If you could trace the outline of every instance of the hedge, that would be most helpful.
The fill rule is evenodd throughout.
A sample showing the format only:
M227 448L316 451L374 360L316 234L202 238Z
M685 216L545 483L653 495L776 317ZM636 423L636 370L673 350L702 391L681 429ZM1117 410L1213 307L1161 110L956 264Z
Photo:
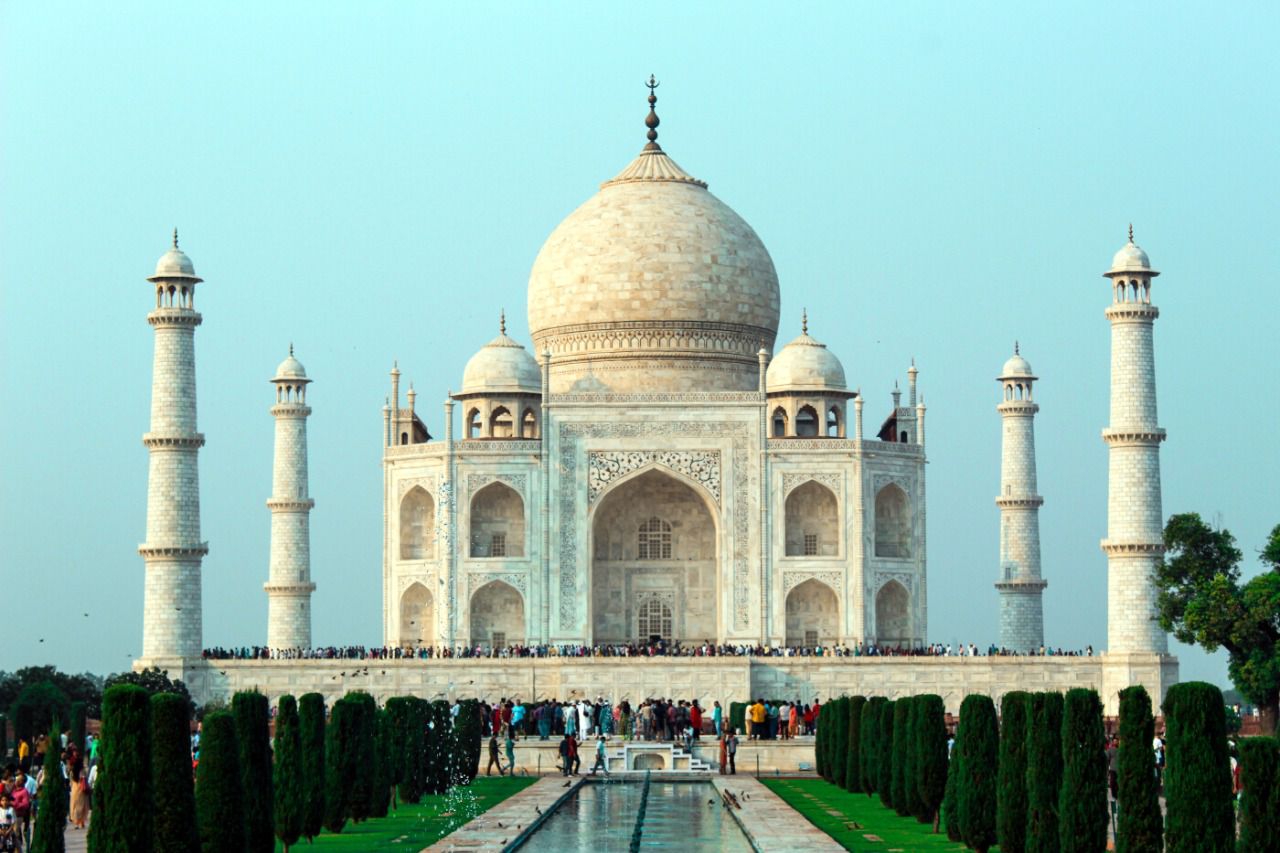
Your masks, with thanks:
M1240 813L1241 821L1239 848L1240 853L1275 853L1280 850L1280 741L1272 737L1252 737L1239 741L1239 755L1242 789Z
M861 781L861 734L862 712L867 700L864 696L855 696L846 700L847 734L845 740L846 769L844 776L844 786L846 790L857 793L864 790Z

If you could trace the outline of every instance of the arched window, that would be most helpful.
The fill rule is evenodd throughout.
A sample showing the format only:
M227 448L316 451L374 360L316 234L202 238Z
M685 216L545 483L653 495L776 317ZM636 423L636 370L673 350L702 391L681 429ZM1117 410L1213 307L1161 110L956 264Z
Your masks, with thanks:
M907 431L901 431L899 437L899 443L908 443L908 435Z
M817 413L812 406L806 405L799 410L796 417L796 430L795 434L800 437L815 437L819 435L819 421Z
M786 434L788 419L785 409L780 406L774 410L772 417L772 433L773 437L784 437Z
M876 557L911 558L911 515L907 495L897 484L889 483L877 493L875 501L875 553Z
M467 415L466 438L471 439L480 438L482 433L482 423L480 413L478 409L471 409Z
M470 556L474 558L501 557L523 557L525 533L524 505L521 496L512 488L503 482L493 482L478 491L472 499L470 511Z
M489 438L514 438L514 426L511 412L505 407L499 406L491 412L489 423L490 427Z
M832 405L827 413L826 435L829 437L839 437L842 429L841 417L841 413L838 406Z
M876 636L879 643L883 645L892 644L902 646L911 644L911 624L909 604L909 594L906 588L896 581L888 581L878 592L875 599L876 621Z
M668 522L656 517L652 517L639 524L637 558L643 560L668 560L672 558L672 545L671 526Z
M401 503L399 531L400 545L400 560L433 559L435 554L434 500L431 495L419 486L414 486L404 497Z
M670 640L672 636L672 609L666 601L656 597L650 597L640 603L637 613L637 636L644 643L656 636L664 640Z
M789 492L784 503L785 525L785 556L836 556L839 551L839 511L836 496L829 488L811 480Z
M400 445L409 445L409 437L407 432L402 432L400 438Z
M433 641L434 629L434 615L433 598L430 592L420 583L412 583L402 596L400 607L400 642L402 646L415 646L421 644L429 644Z
M528 439L532 439L537 438L537 420L532 408L527 408L522 416L521 429L521 438Z

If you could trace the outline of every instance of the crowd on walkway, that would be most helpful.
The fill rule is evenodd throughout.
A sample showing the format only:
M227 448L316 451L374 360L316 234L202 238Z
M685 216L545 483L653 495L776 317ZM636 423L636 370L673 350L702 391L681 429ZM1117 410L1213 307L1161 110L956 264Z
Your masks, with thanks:
M882 645L860 642L853 645L783 646L736 644L714 644L708 641L701 644L665 643L585 644L547 644L531 645L513 644L497 648L486 645L462 645L443 647L428 645L372 647L358 646L277 649L263 646L217 647L203 650L205 660L375 660L477 658L499 659L520 658L719 657L931 657L1052 656L1093 657L1092 645L1080 650L1044 647L1024 653L992 645L982 649L975 644L934 643L918 646Z
M55 741L43 734L33 740L20 739L11 754L0 757L4 761L0 773L0 853L27 850L33 838L40 801L46 795L48 783L62 785L69 805L68 829L84 830L88 824L92 790L99 773L98 738L88 735L84 749L72 740L68 730ZM46 757L50 749L58 750L60 774L52 780L46 778Z

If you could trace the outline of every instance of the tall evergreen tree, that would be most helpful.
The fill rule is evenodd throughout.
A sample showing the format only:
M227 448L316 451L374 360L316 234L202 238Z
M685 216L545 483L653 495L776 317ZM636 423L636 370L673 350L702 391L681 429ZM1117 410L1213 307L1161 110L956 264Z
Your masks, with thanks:
M77 749L83 754L86 748L87 703L83 701L73 701L70 705L69 743L75 744Z
M226 711L215 711L205 716L202 723L199 763L197 769L195 794L201 853L245 853L246 838L239 750L235 721L231 713Z
M1151 747L1154 737L1154 721L1150 697L1141 684L1120 691L1118 766L1118 782L1116 840L1116 853L1139 853L1163 849L1163 818L1159 803L1159 782L1156 774L1155 755Z
M825 752L829 734L829 727L827 723L830 717L829 709L832 702L828 701L827 705L822 706L817 722L815 736L815 769L818 776L829 782L831 778L830 769L827 763Z
M325 742L326 712L324 697L318 693L309 693L302 696L299 703L299 721L302 762L302 801L304 805L301 836L310 839L319 834L323 826L325 807Z
M848 697L842 696L831 701L824 711L832 711L831 724L833 730L832 748L827 760L831 765L831 782L839 787L844 787L847 767L848 721Z
M1107 765L1101 702L1095 690L1075 687L1065 695L1062 729L1063 778L1059 799L1059 824L1060 850L1064 853L1089 853L1106 848L1108 824Z
M8 729L8 717L4 714L0 714L0 763L8 758L9 752Z
M1271 737L1252 737L1239 741L1239 754L1242 788L1240 815L1241 823L1239 842L1239 853L1280 853L1280 742Z
M883 697L876 696L871 698L863 705L861 722L859 755L860 767L860 788L870 796L878 790L878 744L880 725L880 714L886 701Z
M1205 682L1186 682L1169 687L1163 706L1166 728L1167 754L1165 773L1166 824L1165 841L1167 853L1214 853L1234 850L1235 838L1231 775L1225 729L1225 708L1219 688Z
M481 712L478 700L468 699L461 702L455 721L455 726L460 747L460 754L464 756L455 779L455 784L470 785L477 775L481 754Z
M894 702L894 711L891 766L892 806L899 815L906 816L910 814L910 804L907 793L907 759L909 736L909 718L911 706L911 697L902 697Z
M1027 754L1027 828L1025 836L1025 849L1030 853L1059 853L1058 809L1062 770L1061 731L1063 704L1062 695L1054 692L1034 693L1029 701Z
M847 791L859 793L863 791L860 774L861 758L861 734L862 712L867 700L861 695L846 699L847 734L845 739L846 747L846 768L844 776L844 786Z
M359 823L367 819L374 811L375 781L377 774L376 723L377 706L372 696L363 692L351 692L345 697L351 706L352 721L351 728L352 736L350 747L352 754L348 765L350 769L350 816L354 822Z
M893 771L894 757L893 742L896 713L895 708L897 702L887 700L881 708L879 740L877 751L877 764L878 778L877 787L882 804L890 809L894 807L893 790Z
M980 853L984 853L995 844L998 761L998 725L994 704L989 696L974 694L966 697L961 705L958 741L963 744L963 773L957 789L957 814L964 843Z
M429 713L430 725L428 764L429 792L435 794L443 793L449 788L450 772L450 763L453 752L452 718L449 703L444 700L435 700L430 703Z
M306 809L305 796L306 786L299 714L296 699L290 695L280 697L276 718L274 741L273 794L274 830L286 853L301 838Z
M904 748L905 752L904 773L905 778L904 789L906 797L908 814L922 822L926 820L922 798L919 793L919 753L917 749L920 725L921 696L912 696L910 700L907 715L907 730L904 737Z
M962 745L958 737L958 726L950 752L944 796L941 808L942 822L949 840L955 842L962 842L963 838L958 809L959 791L963 778Z
M349 758L351 751L353 720L352 704L344 696L333 704L326 730L325 751L325 798L324 826L331 832L340 833L345 826L350 813L350 773Z
M64 835L69 807L68 794L63 784L59 750L50 749L45 752L43 767L45 782L38 791L39 806L29 853L64 853L66 848ZM58 722L55 720L50 730L50 741L55 744L60 736Z
M243 789L243 806L247 849L248 853L273 853L275 846L272 782L272 762L270 746L270 709L266 696L255 691L242 691L233 695L232 712L236 727Z
M191 732L190 724L191 710L187 697L172 693L158 693L150 696L152 735L152 848L155 853L189 853L199 847L194 790L192 776Z
M948 762L944 699L935 694L926 694L916 698L917 712L915 759L918 792L924 821L932 823L934 832L938 831L940 819L940 809L947 781Z
M96 800L88 837L89 853L134 853L151 850L152 836L152 773L150 696L144 688L121 683L105 691L102 707L101 753L105 766L98 781L101 798Z
M1020 691L1011 691L1003 696L1001 703L1000 738L997 802L997 836L1001 853L1024 853L1027 819L1027 759L1028 719L1030 694Z
M374 779L374 790L370 816L376 818L386 817L389 811L393 784L391 778L394 756L393 726L391 716L385 709L377 709L375 720L375 748L377 755L376 769Z

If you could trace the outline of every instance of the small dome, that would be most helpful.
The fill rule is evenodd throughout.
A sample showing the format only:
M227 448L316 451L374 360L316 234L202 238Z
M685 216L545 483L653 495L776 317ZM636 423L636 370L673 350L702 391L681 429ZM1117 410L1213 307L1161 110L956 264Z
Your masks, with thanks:
M1001 374L1001 378L1024 377L1029 377L1034 378L1033 370L1028 361L1016 352L1013 356L1005 362Z
M288 380L306 380L306 372L304 366L294 357L292 344L291 346L288 357L278 365L273 381Z
M159 280L181 278L202 281L195 274L193 263L190 259L178 246L177 232L175 228L172 247L162 255L157 262L154 274L147 279L154 282Z
M503 332L483 347L468 361L464 371L460 394L541 393L541 373L537 362L522 345Z
M810 390L817 391L830 390L847 391L846 377L839 358L806 332L786 345L768 365L766 376L767 391L771 393L794 390Z
M1119 274L1136 273L1144 273L1151 276L1160 274L1152 269L1147 253L1134 243L1132 226L1130 226L1128 242L1114 255L1111 267L1105 275L1112 276Z

